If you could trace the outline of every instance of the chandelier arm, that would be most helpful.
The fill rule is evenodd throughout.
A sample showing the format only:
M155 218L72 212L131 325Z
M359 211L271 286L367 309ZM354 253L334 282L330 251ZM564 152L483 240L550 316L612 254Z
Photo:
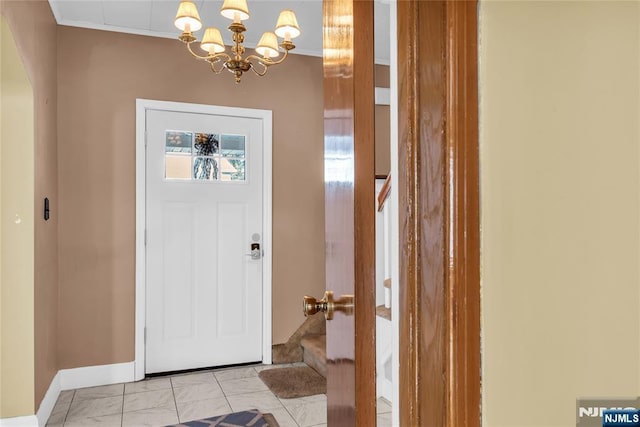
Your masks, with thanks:
M253 59L257 60L260 64L266 67L281 64L287 58L288 54L288 50L285 49L284 52L283 56L279 60L275 61L269 58L265 58L254 55L247 56L247 60Z
M250 68L255 74L259 76L263 76L267 73L268 69L268 65L265 64L259 61L258 64L259 64L263 67L262 71L258 71L254 63L251 63L251 68ZM249 57L246 59L249 60Z
M220 62L220 59L218 59L214 61L210 61L210 67L212 71L216 74L220 74L225 68L223 63L221 67L218 69L215 68L215 64L218 62Z
M251 62L252 64L257 62L265 68L269 66L277 64L273 60L265 58L255 55L250 55L246 57L246 61Z
M220 53L211 55L211 54L204 56L199 55L192 50L191 46L191 42L187 43L186 43L188 51L192 54L191 55L198 59L203 60L210 62L217 62L223 58L230 60L231 58L228 54L224 53Z

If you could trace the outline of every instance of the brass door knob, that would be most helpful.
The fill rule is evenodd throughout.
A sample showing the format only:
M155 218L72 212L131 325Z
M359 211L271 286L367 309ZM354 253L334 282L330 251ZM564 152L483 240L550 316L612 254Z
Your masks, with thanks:
M334 311L339 311L349 315L353 313L354 301L353 295L344 295L339 298L340 299L334 300L332 291L325 291L324 298L318 301L315 297L307 296L303 297L303 311L306 316L312 315L322 311L325 315L326 320L333 320Z

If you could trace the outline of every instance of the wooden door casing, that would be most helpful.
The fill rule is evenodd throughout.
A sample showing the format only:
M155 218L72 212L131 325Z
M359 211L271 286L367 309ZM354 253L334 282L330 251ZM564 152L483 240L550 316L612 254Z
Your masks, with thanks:
M398 175L400 254L400 314L400 425L405 426L480 426L480 354L479 197L478 158L477 1L436 1L398 0L398 144L399 156Z
M325 190L326 272L327 290L333 290L336 296L351 294L355 296L355 312L350 317L337 312L333 320L327 322L327 400L328 424L332 426L376 425L375 400L375 289L374 108L373 1L325 0L323 4L325 160Z

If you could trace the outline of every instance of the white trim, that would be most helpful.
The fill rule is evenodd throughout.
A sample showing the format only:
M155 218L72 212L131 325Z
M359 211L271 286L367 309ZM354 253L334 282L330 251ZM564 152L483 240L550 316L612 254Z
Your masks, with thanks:
M272 229L272 115L272 111L263 110L264 114L262 122L263 124L263 250L263 319L262 323L263 327L262 340L263 347L262 351L263 357L262 363L268 365L272 364L272 268L273 258Z
M60 371L58 371L52 380L48 389L37 411L36 415L40 426L45 426L50 416L55 405L59 395L61 391L60 378Z
M70 390L80 388L116 384L134 381L134 362L128 362L118 364L102 365L60 370L58 373L60 385L60 390Z
M8 418L4 418L0 419L0 427L39 427L38 418L34 415L28 415L30 416L25 416ZM44 424L41 425L44 426Z
M136 220L135 241L136 249L135 272L135 351L134 359L135 367L134 377L136 381L144 379L145 375L145 339L146 311L146 268L145 264L146 258L145 238L146 196L145 176L146 168L146 146L145 142L146 134L146 103L139 99L136 102Z
M50 416L60 394L61 390L70 390L80 388L123 383L134 381L134 362L125 363L93 366L70 369L59 370L53 378L45 395L41 402L36 415L32 415L20 417L0 419L0 426L5 427L32 427L45 426Z
M397 42L398 38L397 17L397 0L390 0L390 7L390 63L390 124L391 174L395 180L393 184L397 187L398 167L398 58ZM392 410L392 425L399 425L400 394L399 387L399 350L400 346L399 329L400 308L399 303L399 286L392 286L391 300L392 304L391 312L396 313L392 317L392 368L391 372L392 390L391 396ZM390 240L391 252L391 278L393 284L399 284L399 204L398 191L392 190L389 201L391 208L391 236Z
M390 88L376 87L375 88L375 105L390 105Z
M136 252L135 329L135 380L142 380L145 375L145 354L144 331L146 323L146 278L145 271L146 249L144 242L144 235L146 212L146 188L145 184L146 168L146 151L145 147L146 115L147 110L177 111L191 113L223 115L260 119L262 120L263 140L263 234L262 245L264 250L262 276L263 288L263 305L262 360L263 364L272 364L272 251L273 246L272 241L272 112L268 110L251 109L140 99L136 99Z

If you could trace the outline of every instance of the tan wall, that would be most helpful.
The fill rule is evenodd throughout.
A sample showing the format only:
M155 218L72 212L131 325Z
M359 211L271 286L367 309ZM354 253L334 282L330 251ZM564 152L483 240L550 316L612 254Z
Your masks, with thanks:
M483 426L574 426L576 397L640 396L640 328L639 307L640 131L640 2L497 2L487 1L480 5L480 115L482 246Z
M376 64L374 70L374 83L376 87L390 88L390 67L387 65L382 65Z
M230 74L213 75L204 63L193 60L180 41L66 27L59 27L59 101L60 265L60 332L59 352L61 368L131 361L134 357L135 99L140 98L273 110L273 235L274 251L273 286L273 343L285 342L304 319L300 307L302 295L322 295L324 287L323 152L322 72L321 59L294 55L282 65L271 69L265 78L248 75L236 86Z
M390 107L386 105L375 105L375 176L387 176L390 172Z
M47 0L19 1L1 0L0 11L5 18L14 34L17 46L33 88L35 115L35 123L30 127L35 128L35 189L32 193L35 212L34 297L35 371L35 395L31 396L37 409L57 370L56 346L57 324L58 256L57 132L57 122L56 111L57 105L56 36L57 26ZM42 218L43 197L49 197L52 210L51 219L45 222Z
M388 175L390 171L390 111L389 106L381 105L375 105L375 172L376 176ZM390 74L389 66L381 65L375 65L375 87L389 88L390 84Z
M34 414L34 310L33 306L34 282L34 213L33 204L34 178L33 91L6 19L1 18L0 98L0 228L1 242L0 249L0 392L0 418Z

